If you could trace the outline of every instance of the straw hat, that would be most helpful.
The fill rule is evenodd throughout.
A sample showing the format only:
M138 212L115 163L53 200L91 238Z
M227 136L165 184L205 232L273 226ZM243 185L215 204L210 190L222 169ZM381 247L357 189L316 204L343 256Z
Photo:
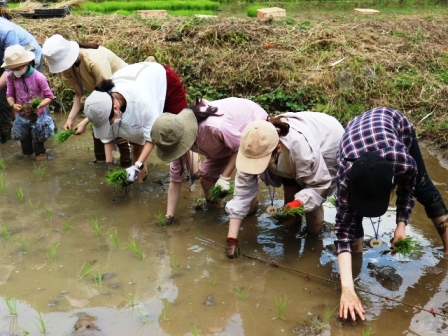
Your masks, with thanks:
M25 50L21 45L13 45L6 48L4 55L5 62L1 66L2 68L13 69L23 65L27 64L36 58L33 52Z
M240 145L236 161L236 168L240 171L245 173L257 175L262 173L268 166L272 153L279 143L279 136L275 127L272 123L263 120L259 120L248 123L243 131Z
M54 73L58 73L66 70L70 68L76 61L79 55L79 51L80 49L78 43L74 41L70 41L66 40L62 35L56 34L47 39L43 45L42 50L43 54L47 61L49 68L50 72Z
M156 119L151 132L151 137L156 147L156 155L162 160L168 162L174 161L186 153L192 146L196 138L198 130L198 122L192 110L185 108L177 115L170 113L164 113Z

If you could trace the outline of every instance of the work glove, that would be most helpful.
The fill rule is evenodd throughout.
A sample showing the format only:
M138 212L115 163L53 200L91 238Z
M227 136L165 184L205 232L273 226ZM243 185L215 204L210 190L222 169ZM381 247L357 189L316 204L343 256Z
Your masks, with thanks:
M240 250L238 244L238 239L228 237L226 240L227 244L226 251L226 256L227 258L232 259L239 257L240 253Z
M220 187L221 189L221 193L223 194L227 194L230 189L230 177L226 178L221 175L220 176L215 185L216 187Z
M285 205L285 210L289 210L295 208L304 206L303 205L303 203L299 200L295 200L291 202L290 202Z
M137 178L139 172L138 168L137 170L134 166L133 166L126 168L127 176L127 177L126 181L130 182L134 182Z

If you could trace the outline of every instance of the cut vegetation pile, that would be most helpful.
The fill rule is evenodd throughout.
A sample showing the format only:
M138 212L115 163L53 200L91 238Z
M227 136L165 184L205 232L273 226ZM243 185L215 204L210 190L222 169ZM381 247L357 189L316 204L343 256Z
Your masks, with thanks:
M222 18L211 20L175 17L146 20L133 16L86 16L72 15L64 18L40 20L15 19L16 21L35 35L40 43L53 34L59 33L70 39L85 42L97 42L112 50L129 63L141 61L150 55L173 68L180 76L188 91L190 101L198 96L214 99L235 96L252 99L271 112L309 110L326 112L336 117L344 124L354 116L373 107L385 105L401 110L416 124L420 135L438 143L440 147L446 147L448 135L448 47L446 36L448 21L444 15L400 15L358 16L350 12L345 15L308 15L280 20L267 20L232 18ZM63 87L59 76L49 75L50 83L57 97L55 106L58 110L67 111L73 92Z

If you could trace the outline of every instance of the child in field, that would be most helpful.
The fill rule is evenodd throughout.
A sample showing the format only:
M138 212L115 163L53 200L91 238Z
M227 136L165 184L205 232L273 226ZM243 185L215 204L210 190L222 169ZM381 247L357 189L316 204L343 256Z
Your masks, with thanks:
M43 160L47 159L46 150L44 144L54 133L54 124L46 106L52 102L54 97L45 76L34 68L31 64L35 57L34 53L26 50L20 45L14 45L9 47L5 51L5 61L1 67L10 70L7 79L7 101L11 108L14 121L12 129L12 138L20 140L23 154L26 156L30 156L34 153L36 160Z

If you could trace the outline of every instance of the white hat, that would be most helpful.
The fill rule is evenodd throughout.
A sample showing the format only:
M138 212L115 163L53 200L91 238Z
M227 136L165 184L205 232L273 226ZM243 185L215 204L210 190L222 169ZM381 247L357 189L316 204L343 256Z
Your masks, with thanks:
M14 45L7 47L4 53L5 62L1 66L2 68L13 69L18 67L22 65L28 64L30 62L35 59L35 55L33 52L25 50L21 45Z
M95 137L99 139L102 139L107 137L110 131L111 127L109 120L113 104L112 103L112 97L106 92L96 91L95 89L89 96L86 100L84 106L84 112L87 117L92 123Z
M66 70L70 68L76 61L79 55L79 47L78 43L74 41L70 41L66 40L62 35L56 34L47 39L43 45L42 51L48 63L49 68L50 72L54 73L58 73Z

